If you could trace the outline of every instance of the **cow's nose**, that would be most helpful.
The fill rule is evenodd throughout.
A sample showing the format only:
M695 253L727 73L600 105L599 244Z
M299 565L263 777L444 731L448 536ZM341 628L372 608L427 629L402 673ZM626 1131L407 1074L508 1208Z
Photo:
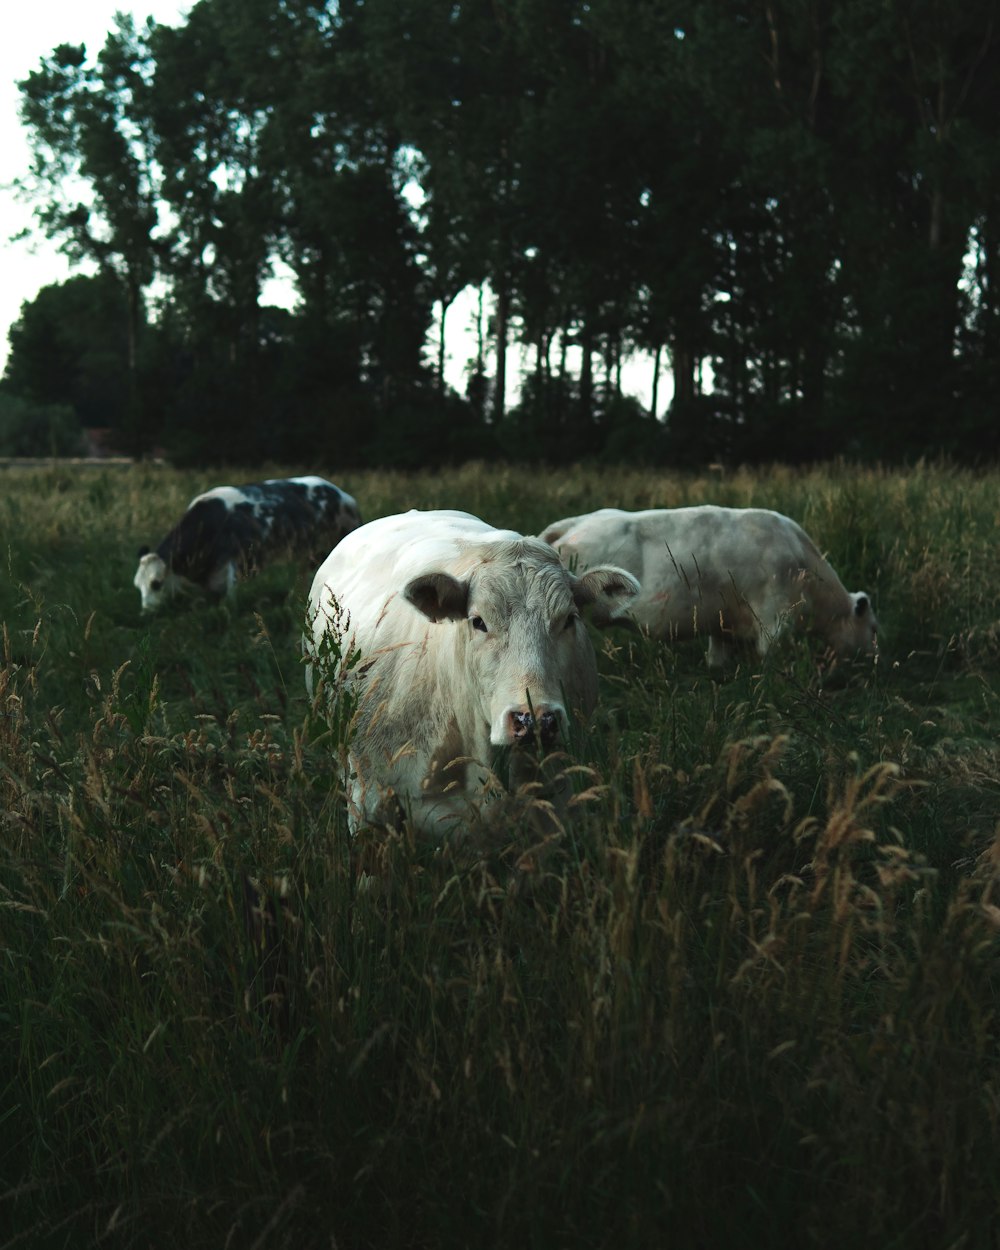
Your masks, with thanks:
M548 747L554 743L559 733L559 719L556 713L547 709L536 716L531 711L513 711L508 714L512 741L516 743L526 742L534 738L536 732L543 746Z
M559 735L559 721L555 712L545 710L538 719L539 735L544 746L551 746Z

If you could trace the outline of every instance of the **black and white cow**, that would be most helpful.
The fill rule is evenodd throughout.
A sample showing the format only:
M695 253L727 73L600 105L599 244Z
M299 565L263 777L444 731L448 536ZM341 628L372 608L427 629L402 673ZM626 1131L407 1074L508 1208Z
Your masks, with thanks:
M356 499L322 477L308 476L232 486L219 486L193 498L182 518L153 552L144 546L133 582L141 594L143 612L153 611L168 597L185 588L198 587L217 598L228 594L239 576L255 572L266 560L276 555L297 553L314 560L322 558L349 532L362 524Z

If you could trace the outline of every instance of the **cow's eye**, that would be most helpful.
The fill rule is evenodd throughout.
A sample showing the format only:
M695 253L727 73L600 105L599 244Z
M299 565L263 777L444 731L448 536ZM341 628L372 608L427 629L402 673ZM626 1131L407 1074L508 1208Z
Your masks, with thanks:
M478 616L470 617L473 628L476 630L484 633L488 632L488 628L482 617Z
M153 591L158 591L162 588L163 584L163 579L153 579L150 584Z
M563 627L564 630L571 630L579 618L579 613L574 610L568 614L564 622Z

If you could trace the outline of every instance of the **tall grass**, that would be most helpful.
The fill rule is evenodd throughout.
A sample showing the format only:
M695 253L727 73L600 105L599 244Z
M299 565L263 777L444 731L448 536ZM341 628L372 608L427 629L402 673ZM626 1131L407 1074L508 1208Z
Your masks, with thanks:
M723 683L710 679L698 646L670 650L622 633L597 636L603 700L593 730L578 740L578 792L566 836L543 844L512 826L509 843L479 857L368 829L350 841L332 761L344 743L306 701L298 639L310 571L275 565L223 606L194 601L143 621L131 580L138 543L157 540L206 478L146 468L95 476L53 469L4 476L0 508L2 648L0 685L0 953L3 959L0 1246L770 1246L781 1244L923 1247L993 1245L998 1204L1000 874L997 662L1000 583L995 547L1000 478L923 465L903 474L849 468L694 476L580 470L556 482L535 471L475 466L433 476L364 473L344 481L369 517L412 506L459 506L525 531L607 502L635 508L706 501L776 507L802 521L850 587L870 590L884 627L878 661L831 674L807 645L792 640Z

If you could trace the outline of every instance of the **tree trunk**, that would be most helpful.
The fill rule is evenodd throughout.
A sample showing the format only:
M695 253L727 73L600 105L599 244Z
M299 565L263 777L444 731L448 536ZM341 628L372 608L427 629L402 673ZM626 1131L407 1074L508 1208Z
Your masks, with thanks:
M496 369L494 403L494 420L499 423L505 415L506 367L509 306L509 295L506 274L500 279L497 297L495 336L496 344Z
M477 317L476 321L477 337L477 362L476 367L479 375L483 376L485 372L485 350L484 317L484 297L483 286L480 285L478 292Z
M128 385L127 414L128 426L127 434L131 452L135 455L140 455L144 450L141 428L140 394L138 380L137 349L140 325L141 291L140 284L130 269L125 278L127 298L127 351Z
M593 403L593 363L592 359L593 349L592 334L588 321L585 320L582 328L580 337L582 353L579 402L581 415L584 421L588 423L592 417Z
M655 351L654 358L650 412L651 419L658 419L659 386L662 346L658 344Z
M446 341L445 332L447 311L455 297L447 300L442 296L439 301L441 305L437 369L437 379L439 392L443 393L445 388L444 372L445 368L445 351Z
M675 339L670 348L670 355L672 370L674 378L674 404L681 405L688 403L695 396L694 367L694 357L688 346Z

